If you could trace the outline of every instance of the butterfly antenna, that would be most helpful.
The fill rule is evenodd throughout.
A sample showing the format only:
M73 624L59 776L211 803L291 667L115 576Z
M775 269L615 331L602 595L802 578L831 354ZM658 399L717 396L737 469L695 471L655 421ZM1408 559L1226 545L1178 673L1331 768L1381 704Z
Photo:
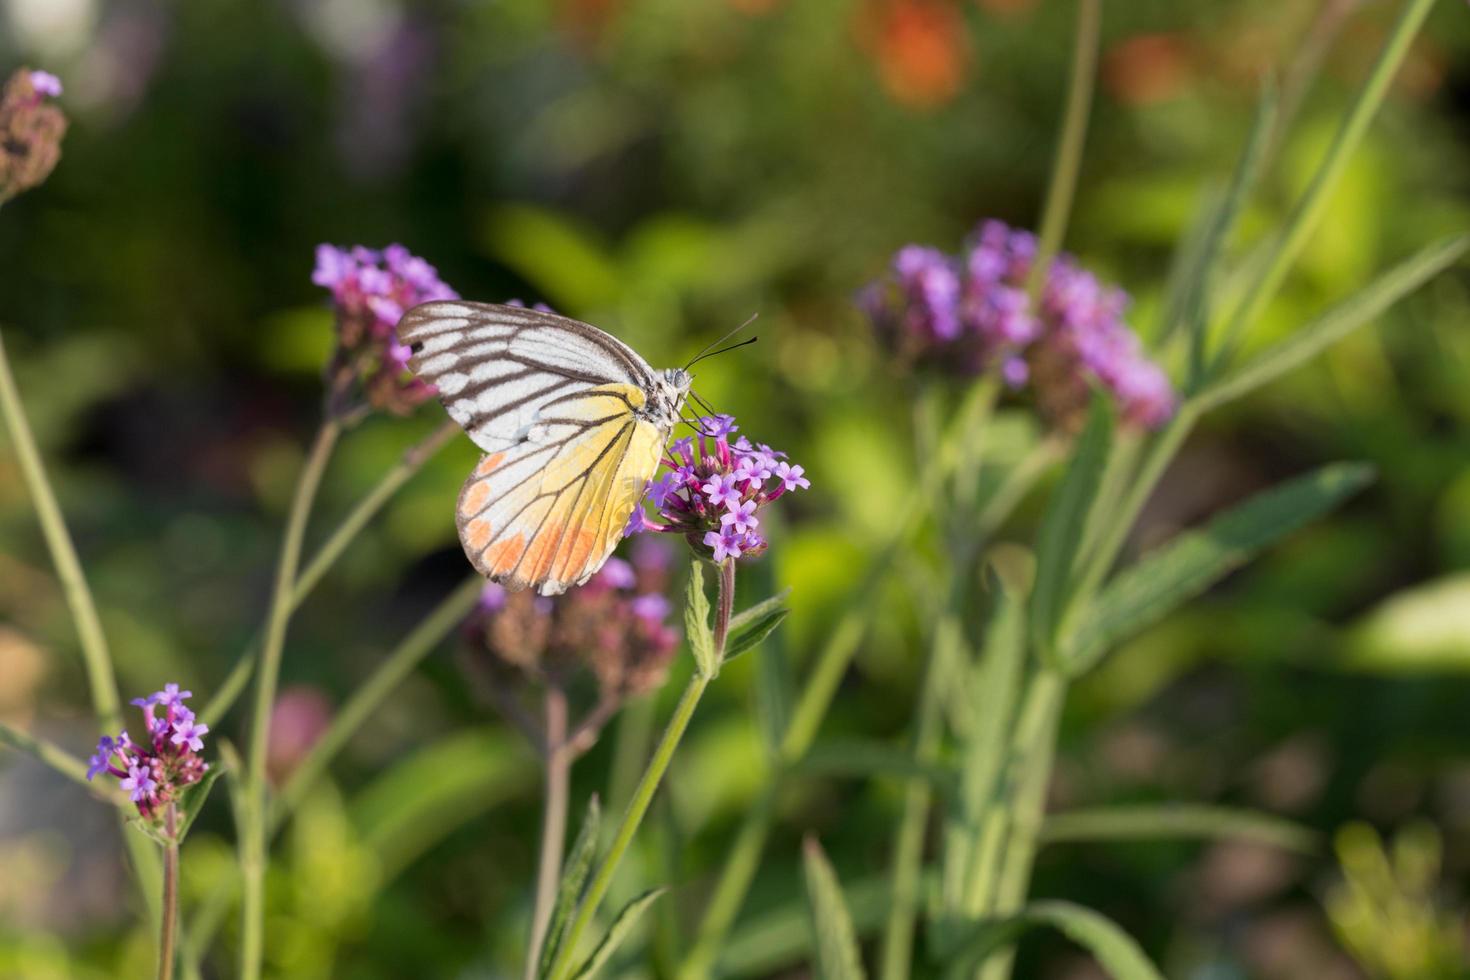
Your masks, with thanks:
M689 393L690 395L702 409L704 409L708 415L712 416L720 414L695 392L691 389Z
M750 343L754 343L758 338L753 337L749 340L720 350L712 350L737 334L755 321L759 314L757 313L751 315L747 320L723 336L707 345L686 364L684 369L687 370L700 360Z

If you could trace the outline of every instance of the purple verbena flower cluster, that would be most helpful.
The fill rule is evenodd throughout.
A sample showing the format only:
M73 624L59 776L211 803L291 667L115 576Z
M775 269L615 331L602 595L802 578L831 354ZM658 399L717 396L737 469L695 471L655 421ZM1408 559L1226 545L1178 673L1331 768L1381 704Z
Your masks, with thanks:
M1122 319L1129 299L1122 290L1104 285L1068 255L1059 255L1048 267L1037 311L1031 309L1025 288L1038 251L1035 236L990 219L982 224L959 257L919 245L906 246L895 255L889 275L863 290L858 302L874 323L881 342L905 364L926 363L960 374L974 375L997 367L1011 389L1030 388L1047 417L1064 427L1077 424L1092 385L1099 385L1111 393L1127 421L1142 427L1157 427L1172 415L1176 399L1166 374L1146 356L1136 335Z
M135 742L124 729L118 737L102 736L86 773L88 781L105 772L114 776L145 819L153 819L161 808L176 801L183 788L200 780L209 767L199 755L204 749L203 737L210 729L197 721L193 712L182 704L193 692L179 690L178 684L168 683L163 690L130 703L143 709L146 734L144 739Z
M60 80L50 73L22 68L15 71L0 90L0 203L42 183L54 169L61 155L60 145L67 128L67 121L61 110L49 101L63 91Z
M642 505L632 513L626 534L653 531L684 534L691 545L717 563L744 556L759 556L768 546L760 530L759 510L786 493L811 486L802 466L789 463L785 454L762 444L754 445L743 435L731 443L730 436L739 429L731 415L701 417L698 435L675 440L661 464L665 471L650 483L646 498L657 511L658 520L650 520Z
M331 291L336 318L336 350L329 371L329 407L337 417L355 409L353 399L364 398L369 406L403 415L434 395L434 387L413 376L406 365L412 351L398 341L395 328L406 310L425 301L459 298L456 292L439 279L436 268L413 254L397 243L380 251L359 246L348 249L322 243L317 249L312 282Z
M510 670L524 678L561 683L575 670L586 667L596 677L604 702L616 702L661 686L680 641L680 632L667 622L673 607L665 593L670 582L668 549L651 540L638 542L629 560L613 557L583 585L554 598L537 596L528 591L509 592L496 583L486 583L479 608L468 619L465 632L477 649L490 652L493 667Z

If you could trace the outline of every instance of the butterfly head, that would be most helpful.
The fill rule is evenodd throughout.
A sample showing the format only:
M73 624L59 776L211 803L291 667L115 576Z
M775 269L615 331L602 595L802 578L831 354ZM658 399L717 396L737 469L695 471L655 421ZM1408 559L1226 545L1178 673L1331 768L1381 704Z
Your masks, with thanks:
M683 368L668 368L657 379L646 410L652 421L661 426L671 428L679 421L682 408L689 393L692 382L692 375Z

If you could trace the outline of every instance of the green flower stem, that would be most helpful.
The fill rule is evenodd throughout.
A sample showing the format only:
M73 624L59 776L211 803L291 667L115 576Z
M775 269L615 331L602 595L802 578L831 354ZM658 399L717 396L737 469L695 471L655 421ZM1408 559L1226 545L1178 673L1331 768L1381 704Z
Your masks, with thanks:
M1024 903L1042 827L1047 789L1049 785L1060 719L1067 688L1066 678L1054 671L1045 668L1032 679L1023 704L1013 748L1012 767L1007 780L1009 799L1003 800L1006 840L997 881L980 880L975 883L980 894L994 894L994 901L984 903L985 914L1003 917L1017 912ZM1013 947L991 956L980 969L979 980L1004 980L1010 975Z
M646 769L635 790L608 852L588 887L548 973L549 980L567 980L572 974L579 940L589 925L610 885L620 863L648 809L699 702L712 677L695 670ZM728 559L719 566L719 584L713 631L714 660L717 665L723 658L734 597L735 562Z
M402 681L418 666L473 608L483 589L484 580L477 575L467 578L464 583L436 606L385 658L334 716L332 722L271 801L267 823L269 835L279 830L357 731L373 716ZM228 910L233 882L224 882L207 895L192 918L192 926L184 944L185 964L198 964Z
M29 492L79 638L95 715L102 730L117 731L122 725L118 689L107 643L89 586L33 437L0 335L0 411L13 444L19 468ZM150 916L156 921L162 904L157 884L161 872L156 852L150 842L125 826L126 817L120 814L124 841Z
M1090 114L1099 45L1101 0L1079 0L1069 88L1060 137L1050 177L1039 230L1037 253L1028 278L1027 289L1033 307L1040 298L1048 269L1064 238L1078 181Z
M566 831L572 749L568 742L568 705L565 691L554 682L547 685L544 702L545 740L545 788L541 843L529 948L523 980L536 980L536 972L555 903Z
M1366 132L1413 40L1435 0L1408 0L1357 99L1339 128L1325 158L1288 218L1285 227L1273 243L1267 258L1260 264L1227 328L1212 369L1216 371L1233 353L1236 346L1274 298L1286 275L1320 221L1339 178Z
M919 462L919 479L893 521L889 538L877 552L855 597L819 652L777 750L774 771L747 810L696 931L696 939L677 971L681 980L703 980L711 970L753 881L776 810L776 799L787 772L803 759L813 743L842 679L878 610L878 596L892 562L939 496L941 487L962 465L966 444L976 434L967 426L987 417L983 408L996 394L985 377L972 385L935 452ZM997 527L1005 515L990 515Z
M910 779L906 787L903 813L895 838L891 880L890 908L884 935L880 978L884 980L908 980L912 960L914 927L919 901L924 839L932 800L932 782L926 778ZM943 705L962 652L962 624L952 602L950 610L937 625L925 678L922 684L915 726L913 754L916 762L926 766L937 762L943 731ZM954 568L951 573L964 578L964 569Z
M328 419L322 424L306 460L293 497L276 572L275 583L260 660L241 812L240 853L243 887L240 980L258 980L262 968L264 941L264 893L266 862L266 761L270 725L288 622L292 609L292 594L309 511L340 430L338 422Z
M175 960L175 941L178 917L179 863L179 848L176 804L170 802L165 809L164 835L169 841L163 847L162 876L162 907L157 976L159 980L172 980Z
M339 525L297 576L292 588L291 611L298 608L362 530L393 496L403 486L460 431L457 423L449 421L437 428L424 439L406 451L399 463L389 470ZM213 697L199 713L201 721L213 726L229 711L250 680L258 658L259 644L257 636L246 649Z

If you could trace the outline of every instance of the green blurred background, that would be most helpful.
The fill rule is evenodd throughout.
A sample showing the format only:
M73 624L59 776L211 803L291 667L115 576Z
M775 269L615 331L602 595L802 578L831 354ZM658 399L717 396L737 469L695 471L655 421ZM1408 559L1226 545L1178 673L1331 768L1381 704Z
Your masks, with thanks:
M540 301L618 333L659 365L675 363L758 311L760 344L699 366L700 394L807 467L814 489L791 500L750 590L792 585L794 614L767 652L731 666L703 705L622 889L669 880L685 892L661 916L694 911L765 766L758 684L776 705L834 619L913 478L908 380L884 363L849 299L905 241L953 248L982 216L1031 225L1039 209L1067 74L1072 4L1030 0L437 0L2 1L0 66L46 67L63 77L72 127L54 177L0 212L0 327L103 614L126 698L175 678L207 698L260 622L286 502L317 416L332 315L309 275L316 243L407 244L467 298ZM1453 910L1470 870L1470 282L1462 271L1440 278L1366 332L1199 430L1147 509L1133 544L1142 548L1275 480L1341 457L1373 462L1380 476L1370 491L1115 655L1070 701L1053 799L1057 805L1174 799L1260 806L1330 833L1356 819L1390 830L1425 819L1444 845L1438 901ZM280 843L268 925L275 968L290 977L497 977L515 970L528 915L539 798L531 755L471 696L448 650L437 653L356 741ZM1100 84L1068 249L1135 297L1131 323L1150 335L1170 254L1208 187L1227 175L1265 74L1290 77L1302 44L1332 42L1236 244L1242 254L1280 217L1317 162L1397 7L1349 0L1210 3L1117 3L1106 9ZM1336 865L1237 844L1061 845L1042 853L1034 892L1092 903L1138 935L1171 977L1351 978L1370 968L1336 943L1324 906ZM1293 277L1251 343L1282 335L1392 261L1470 218L1470 12L1439 3ZM58 777L9 755L0 759L0 977L142 976L151 955L107 813ZM293 621L282 681L339 703L399 636L465 573L450 506L476 453L461 439L400 493ZM85 752L95 738L75 638L8 445L0 450L0 719ZM882 874L901 793L894 782L810 778L788 793L745 922L800 901L798 838L815 831L848 883ZM882 616L826 723L828 733L902 738L922 657L922 575L894 575ZM442 415L432 403L410 419L374 418L347 438L326 477L308 548ZM185 903L230 869L232 825L221 797L185 848ZM1061 940L1026 943L1020 975L1081 980L1096 969ZM749 930L729 972L768 976L805 970L775 939ZM1000 415L991 452L1016 457L1037 435L1024 407ZM608 781L611 736L575 771L573 808ZM646 975L668 964L668 921L631 971ZM1040 494L1002 535L1029 543ZM217 733L240 739L239 711Z

